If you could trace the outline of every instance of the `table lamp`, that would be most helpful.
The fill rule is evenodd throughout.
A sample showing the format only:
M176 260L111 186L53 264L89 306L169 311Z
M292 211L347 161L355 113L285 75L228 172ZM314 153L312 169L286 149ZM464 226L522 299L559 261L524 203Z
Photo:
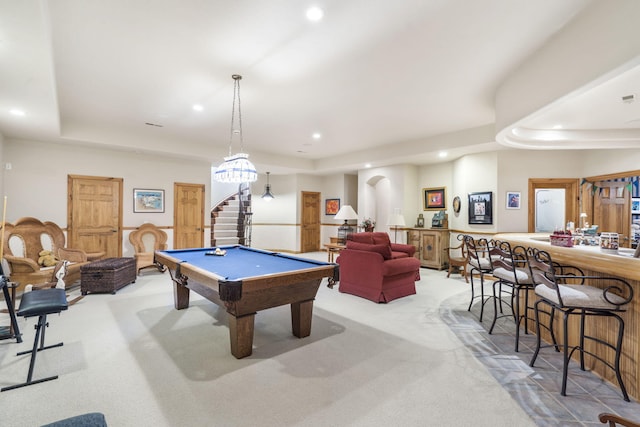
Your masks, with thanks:
M344 220L344 222L338 229L338 242L345 245L348 235L352 234L354 229L348 224L348 220L355 220L359 217L350 205L343 205L339 210L333 219L340 220Z

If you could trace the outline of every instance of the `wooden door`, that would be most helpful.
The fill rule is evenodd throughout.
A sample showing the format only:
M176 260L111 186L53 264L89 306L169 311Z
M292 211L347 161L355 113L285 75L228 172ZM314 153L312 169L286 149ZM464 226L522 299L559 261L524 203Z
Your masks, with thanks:
M579 187L577 178L543 178L539 179L535 178L530 178L528 188L528 232L532 233L535 232L535 195L536 189L565 189L565 217L566 221L573 221L578 227L579 213Z
M607 182L596 182L597 189L593 195L593 225L598 225L598 232L615 232L619 234L619 244L623 247L630 247L631 220L630 195L625 189L627 182L623 181L609 181Z
M320 210L321 202L320 193L316 192L303 192L301 194L302 203L301 218L301 252L311 252L320 250Z
M68 175L68 240L67 247L82 249L88 252L105 252L105 257L122 257L122 190L123 178L80 176Z
M204 244L204 201L205 187L201 184L174 183L174 241L173 246L175 249L192 248L201 248Z

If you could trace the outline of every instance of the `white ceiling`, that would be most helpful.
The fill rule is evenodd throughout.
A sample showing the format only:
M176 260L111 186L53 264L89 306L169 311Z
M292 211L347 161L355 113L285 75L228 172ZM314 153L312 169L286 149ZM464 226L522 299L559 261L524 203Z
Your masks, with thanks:
M432 136L494 124L494 96L497 87L510 72L592 1L587 0L318 0L312 3L324 8L324 20L312 24L304 16L310 1L296 0L20 0L0 0L0 132L9 139L32 139L73 144L94 144L113 148L204 159L217 165L228 152L233 92L232 74L242 74L241 90L244 148L260 171L326 173L357 170L369 161L376 165L401 162L424 164L438 161L437 152L451 147L452 156L498 147L493 138L458 147L429 146ZM617 116L615 127L638 128L640 114L635 110L621 127ZM611 126L604 115L595 123L586 112L584 126ZM16 107L26 113L21 117L8 113ZM204 106L200 113L192 109L194 103ZM314 131L323 135L318 141L312 138ZM241 149L237 140L231 150Z

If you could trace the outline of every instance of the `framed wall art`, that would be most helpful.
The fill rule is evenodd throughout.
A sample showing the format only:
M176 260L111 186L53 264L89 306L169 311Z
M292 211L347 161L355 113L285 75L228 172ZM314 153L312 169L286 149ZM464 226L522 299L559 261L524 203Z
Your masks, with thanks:
M632 198L631 201L631 213L634 214L640 214L640 198Z
M469 214L468 224L492 224L492 192L477 192L468 194L469 201L468 216Z
M423 200L424 206L423 210L441 210L445 209L446 203L446 191L444 187L442 188L423 188Z
M338 212L340 208L340 199L326 199L325 202L325 215L336 215Z
M133 189L133 209L134 213L163 213L165 210L165 203L164 190L148 189Z
M506 195L506 209L520 209L521 205L521 193L519 192L507 192Z

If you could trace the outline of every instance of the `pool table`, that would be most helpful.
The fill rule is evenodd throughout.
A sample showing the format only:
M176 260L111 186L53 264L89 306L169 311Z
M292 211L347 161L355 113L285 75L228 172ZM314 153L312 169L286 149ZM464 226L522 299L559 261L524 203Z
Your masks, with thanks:
M243 358L252 354L254 327L254 318L257 311L287 304L291 305L292 332L297 337L302 338L310 335L313 303L322 279L326 277L333 282L338 280L338 264L316 261L269 251L260 250L239 245L218 247L227 253L217 256L214 248L202 248L155 251L155 262L168 267L173 283L175 308L179 310L189 307L189 297L191 289L209 300L226 308L229 318L231 353L237 358Z

